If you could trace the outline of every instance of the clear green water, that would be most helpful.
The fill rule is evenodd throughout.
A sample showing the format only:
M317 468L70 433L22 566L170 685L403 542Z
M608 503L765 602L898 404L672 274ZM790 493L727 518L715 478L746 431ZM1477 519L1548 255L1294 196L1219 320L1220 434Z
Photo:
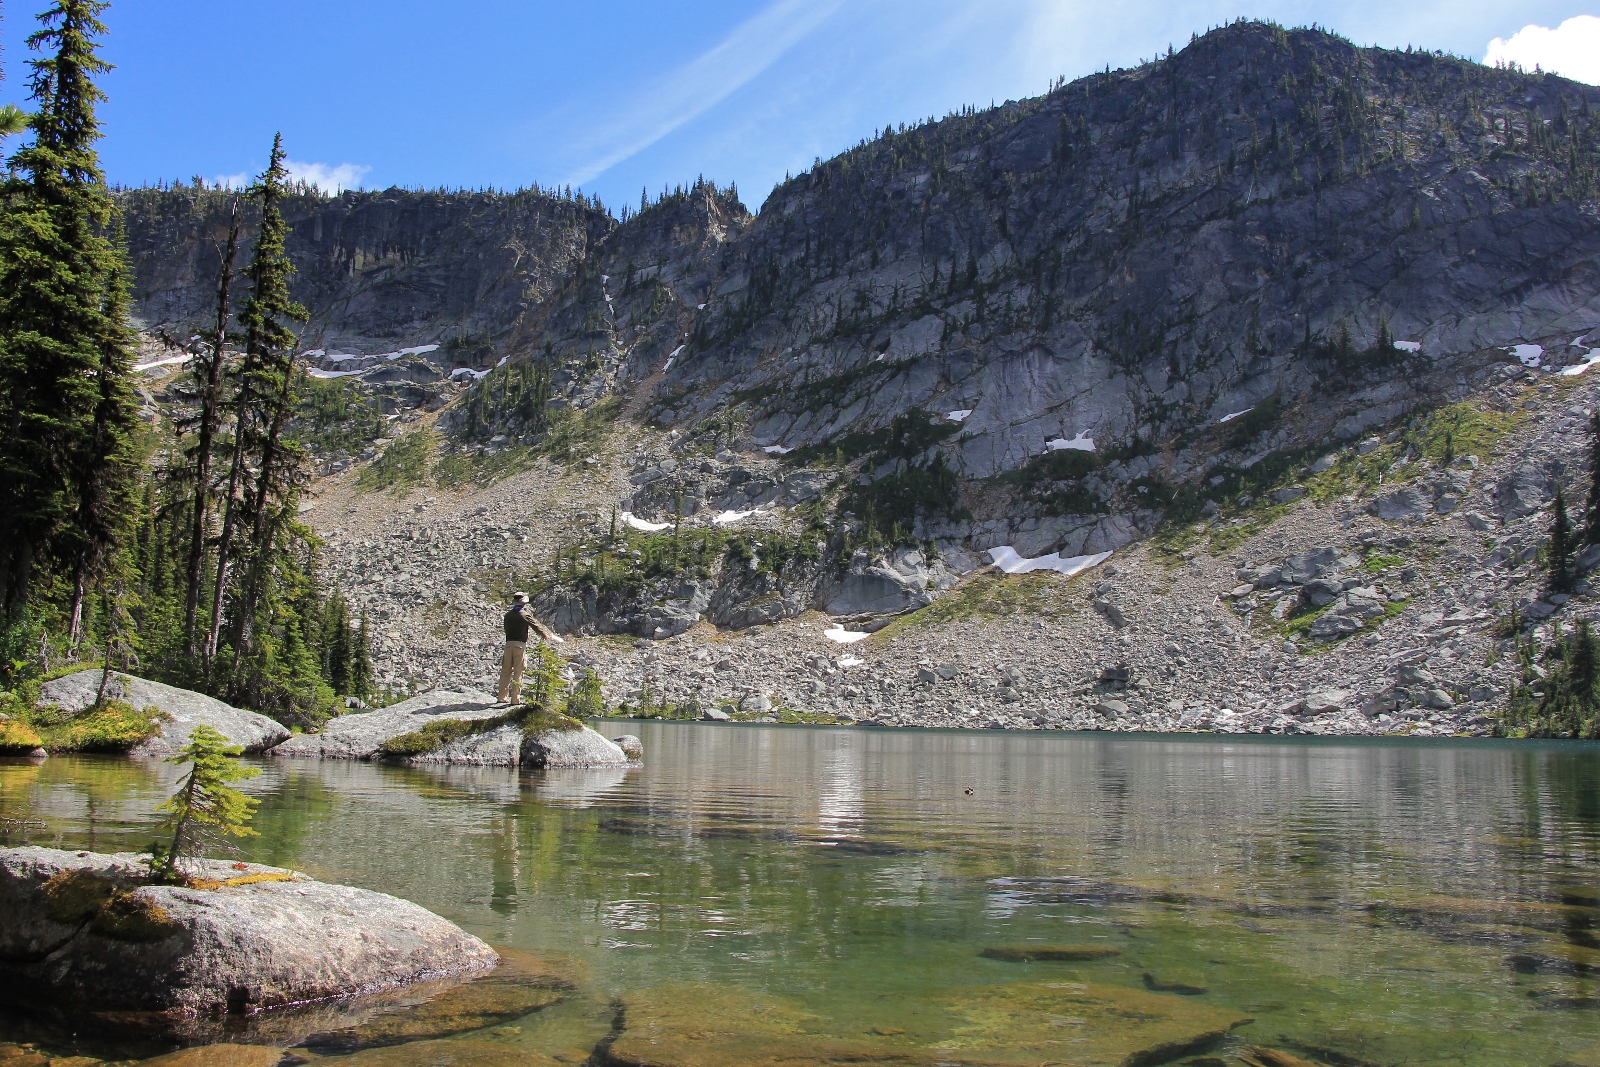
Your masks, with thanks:
M604 723L603 732L642 735L647 764L626 772L522 772L267 760L250 789L263 801L245 857L408 897L500 947L571 955L586 964L582 993L493 1036L508 1047L578 1058L613 1025L616 1004L667 984L690 982L782 999L813 1016L810 1031L848 1038L877 1031L909 1050L952 1000L1022 983L1183 988L1183 1000L1251 1017L1218 1053L1261 1043L1332 1063L1495 1066L1600 1063L1600 746L1481 742L1298 741ZM56 758L40 766L0 763L3 841L110 851L144 848L173 768L97 758ZM1018 963L979 957L986 946L1104 945L1121 953L1099 961ZM948 1056L964 1039L947 1032L933 1043ZM18 1036L15 1022L0 1021L0 1040Z

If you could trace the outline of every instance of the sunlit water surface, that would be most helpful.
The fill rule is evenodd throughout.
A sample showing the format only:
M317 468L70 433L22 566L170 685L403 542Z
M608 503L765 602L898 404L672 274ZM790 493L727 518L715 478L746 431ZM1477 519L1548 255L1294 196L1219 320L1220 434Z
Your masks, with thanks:
M809 1012L819 1033L896 1035L949 997L1019 982L1091 983L1178 996L1250 1017L1221 1051L1261 1043L1340 1063L1486 1065L1600 1063L1600 877L1600 747L1488 742L1302 741L605 723L603 732L641 734L647 762L628 771L542 773L267 759L248 789L262 801L244 857L412 899L500 947L573 955L588 964L584 994L499 1033L526 1050L587 1050L615 1023L615 1004L662 985L689 982L783 999ZM88 756L0 765L4 840L108 852L146 848L175 768ZM978 956L987 946L1103 946L1120 951L1100 961L1018 963Z

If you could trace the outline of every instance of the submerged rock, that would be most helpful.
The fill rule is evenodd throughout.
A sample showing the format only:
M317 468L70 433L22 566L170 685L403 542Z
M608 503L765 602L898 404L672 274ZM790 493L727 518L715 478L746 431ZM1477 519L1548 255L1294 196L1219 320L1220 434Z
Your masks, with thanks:
M284 1060L283 1050L275 1047L246 1044L214 1044L184 1049L140 1062L137 1067L275 1067ZM12 1067L6 1061L0 1060L4 1067Z
M131 854L105 855L28 847L0 851L0 976L11 986L99 1010L202 1014L241 1013L378 991L419 981L487 971L500 961L493 949L446 920L408 901L358 888L323 883L276 868L199 860L191 871L218 884L209 889L139 885L141 857Z
M1011 962L1036 962L1093 961L1117 956L1121 954L1119 949L1110 946L1078 945L1055 946L1028 944L1011 944L987 947L978 953L980 957Z
M423 1040L401 1045L369 1049L355 1054L316 1060L318 1064L342 1067L561 1067L562 1062L519 1045L488 1040Z
M125 701L139 709L154 706L172 718L162 723L157 734L131 748L129 755L165 758L175 754L187 744L194 728L202 724L212 726L230 742L248 753L267 751L290 737L289 730L268 717L229 705L206 695L123 674L114 674L107 687L106 698ZM40 702L79 712L94 703L102 678L102 670L90 669L52 679L40 688Z
M607 1067L821 1067L848 1064L866 1067L933 1067L936 1059L921 1051L878 1040L849 1041L807 1031L820 1021L793 1002L740 989L703 985L676 985L642 991L623 997L622 1030L596 1060Z
M1161 1063L1210 1050L1219 1044L1232 1029L1248 1021L1244 1016L1177 996L1107 985L1056 981L1048 983L1011 983L993 988L954 991L943 1000L954 1027L954 1035L937 1046L946 1057L983 1063L1035 1067L1042 1062L1064 1062L1079 1067L1118 1067Z
M353 1026L310 1036L304 1046L320 1051L349 1051L423 1041L474 1031L509 1022L563 1000L573 988L573 962L510 952L494 972L472 982L445 991L418 1005L402 1005Z

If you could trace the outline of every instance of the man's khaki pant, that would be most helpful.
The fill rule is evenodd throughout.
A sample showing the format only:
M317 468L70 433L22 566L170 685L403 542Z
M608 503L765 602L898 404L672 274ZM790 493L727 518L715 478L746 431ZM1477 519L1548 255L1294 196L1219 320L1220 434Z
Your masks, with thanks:
M525 661L525 642L507 641L503 655L498 685L498 699L502 702L516 703L519 697Z

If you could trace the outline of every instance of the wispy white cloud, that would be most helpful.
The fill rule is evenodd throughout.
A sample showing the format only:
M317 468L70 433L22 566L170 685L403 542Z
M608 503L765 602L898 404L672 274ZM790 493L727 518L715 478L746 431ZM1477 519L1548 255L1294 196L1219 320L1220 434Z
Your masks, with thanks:
M722 101L775 63L783 54L816 29L842 5L843 0L778 0L737 27L721 42L615 108L615 120L600 123L574 147L573 155L578 161L564 181L577 186L587 182L652 145Z
M305 163L286 158L285 165L291 180L305 181L327 192L341 192L346 189L360 188L363 179L371 171L371 167L347 162L332 166L320 163Z
M285 165L290 181L304 181L321 189L325 192L336 193L353 188L360 188L362 180L371 170L370 166L345 163L330 166L322 163L305 163L286 158ZM230 189L239 189L247 186L255 176L246 171L234 174L217 176L212 180L219 186Z
M1600 17L1580 15L1566 20L1554 28L1529 24L1508 39L1497 37L1490 41L1485 56L1485 63L1493 65L1512 63L1529 70L1537 66L1545 71L1590 84L1600 84Z

